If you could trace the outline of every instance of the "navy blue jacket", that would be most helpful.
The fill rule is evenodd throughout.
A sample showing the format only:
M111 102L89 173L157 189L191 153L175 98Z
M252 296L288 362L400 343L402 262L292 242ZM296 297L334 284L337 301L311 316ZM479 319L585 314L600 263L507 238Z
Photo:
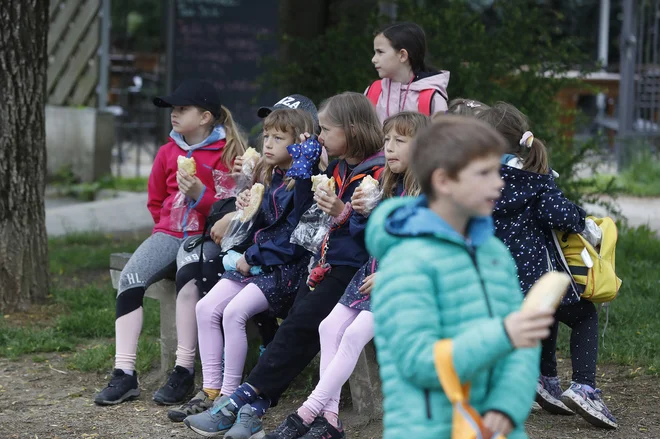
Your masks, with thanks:
M332 266L350 266L360 268L367 262L369 255L365 248L364 235L367 219L355 212L351 212L351 218L341 226L331 232L325 261ZM353 176L361 174L374 176L375 172L383 168L385 164L384 156L382 152L366 159L355 167L351 173L345 160L336 160L330 163L325 173L330 177L334 175L336 167L343 182L349 182ZM362 177L347 185L344 189L341 199L344 203L350 202L354 191L360 185ZM311 180L297 181L296 192L305 190L311 193ZM335 192L339 194L340 188L338 184ZM320 259L320 250L316 257Z
M290 236L297 225L303 213L310 208L313 202L313 194L310 189L305 192L296 190L287 191L287 182L284 177L284 172L276 168L273 174L272 182L265 192L255 225L254 244L247 249L245 256L247 263L253 266L274 266L294 263L309 254L304 248L290 242ZM296 186L307 182L311 180L296 181Z
M533 173L502 164L501 174L505 184L501 198L497 203L493 213L496 234L508 247L516 263L522 291L526 294L531 287L542 275L551 270L557 270L560 266L551 235L552 230L582 232L585 226L585 211L566 198L556 185L553 176ZM564 299L572 301L579 300L569 292Z

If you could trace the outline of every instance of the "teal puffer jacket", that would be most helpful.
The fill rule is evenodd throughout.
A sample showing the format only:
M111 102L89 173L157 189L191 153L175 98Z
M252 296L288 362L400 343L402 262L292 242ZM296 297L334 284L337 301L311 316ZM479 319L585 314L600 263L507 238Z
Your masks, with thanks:
M514 350L503 326L503 318L521 306L523 297L517 280L515 264L505 245L494 236L491 217L474 218L469 225L467 240L427 207L426 198L389 199L373 212L367 226L366 241L370 253L379 260L379 271L372 297L372 310L375 316L375 337L384 397L384 438L442 439L451 437L452 407L442 389L434 367L433 348L437 340L452 338L454 366L462 383L471 382L470 402L481 415L490 410L503 412L514 422L515 430L508 439L526 438L524 423L530 412L539 373L540 347Z

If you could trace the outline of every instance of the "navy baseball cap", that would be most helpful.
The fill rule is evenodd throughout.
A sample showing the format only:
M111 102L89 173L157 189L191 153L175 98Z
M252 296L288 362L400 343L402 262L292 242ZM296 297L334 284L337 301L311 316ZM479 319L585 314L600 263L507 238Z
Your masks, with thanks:
M204 109L210 112L217 117L220 112L221 103L219 94L215 88L210 82L196 79L189 79L182 82L170 96L155 97L152 102L158 107L164 108L176 106L196 106Z
M272 106L259 108L257 113L258 117L263 118L267 117L272 111L279 109L299 109L307 112L311 114L316 124L318 124L318 120L317 109L312 100L305 96L298 94L295 94L284 97Z

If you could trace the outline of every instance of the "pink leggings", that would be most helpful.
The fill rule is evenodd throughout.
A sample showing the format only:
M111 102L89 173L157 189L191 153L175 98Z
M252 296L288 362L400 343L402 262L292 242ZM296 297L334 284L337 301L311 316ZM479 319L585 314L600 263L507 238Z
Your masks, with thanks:
M320 381L308 399L303 403L303 407L309 410L315 417L324 412L338 414L339 401L342 386L349 378L355 367L359 355L364 347L374 337L374 321L372 312L352 309L338 303L327 318L323 320L319 327L321 350Z
M196 310L200 355L202 363L203 381L203 388L220 389L223 395L231 395L241 383L244 366L248 348L246 329L246 323L251 317L269 309L269 303L259 288L253 284L245 284L225 279L221 279L211 290L208 294L197 303ZM221 374L221 365L224 351L225 357L224 380Z

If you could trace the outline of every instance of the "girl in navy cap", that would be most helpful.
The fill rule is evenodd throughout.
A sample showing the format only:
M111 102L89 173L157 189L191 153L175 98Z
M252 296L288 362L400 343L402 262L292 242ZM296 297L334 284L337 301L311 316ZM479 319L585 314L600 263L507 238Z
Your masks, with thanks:
M171 117L172 129L168 142L160 148L154 161L148 185L148 207L155 224L152 235L138 247L121 273L116 303L116 346L115 367L109 385L95 397L95 404L111 406L140 395L135 368L137 345L142 326L143 314L143 299L147 287L175 271L178 250L185 238L202 233L216 195L213 171L229 172L236 157L244 154L245 142L238 130L229 110L221 105L219 94L212 84L198 80L185 80L171 96L154 98L155 106L172 108ZM176 366L167 383L153 396L156 403L173 404L181 401L194 385L194 362L197 339L195 306L199 298L197 291L185 285L178 294L176 316L178 340ZM194 174L178 168L178 161L180 156L194 159L196 167Z

